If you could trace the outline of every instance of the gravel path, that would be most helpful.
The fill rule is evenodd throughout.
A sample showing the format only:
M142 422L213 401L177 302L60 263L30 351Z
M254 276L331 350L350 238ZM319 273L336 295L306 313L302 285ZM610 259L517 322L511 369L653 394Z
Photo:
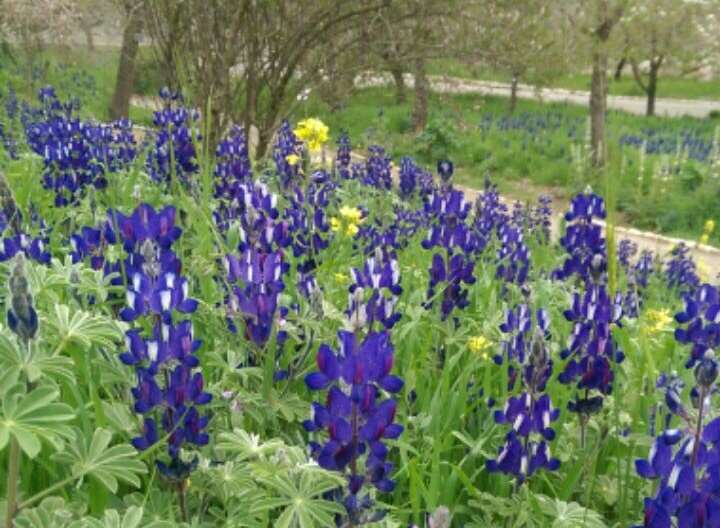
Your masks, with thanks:
M431 90L442 93L459 94L475 94L510 97L510 85L506 83L467 79L445 76L428 76ZM689 116L701 118L707 117L712 111L720 111L720 101L710 100L668 99L656 99L656 115L670 117ZM563 102L585 106L589 105L589 92L560 89L538 88L531 85L518 84L518 98L545 102ZM620 96L608 96L607 105L609 109L619 110L644 116L646 108L646 99L642 97ZM392 83L392 78L388 75L373 73L367 73L356 77L355 84L359 87L384 86ZM410 74L406 74L405 79L408 86L414 86L414 77Z

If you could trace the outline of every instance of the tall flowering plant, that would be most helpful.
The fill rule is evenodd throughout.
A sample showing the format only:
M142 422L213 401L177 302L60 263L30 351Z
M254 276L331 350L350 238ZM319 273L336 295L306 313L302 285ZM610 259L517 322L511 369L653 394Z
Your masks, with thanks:
M175 225L175 210L171 205L157 212L150 205L142 204L129 216L114 212L127 257L124 262L127 283L126 306L120 313L121 319L134 325L126 333L126 350L119 356L122 362L135 368L138 383L132 390L135 411L143 417L143 429L131 442L140 451L147 450L161 440L162 434L167 435L167 458L156 460L158 470L176 485L180 493L184 492L186 480L197 459L183 456L183 450L208 444L209 436L206 429L210 418L201 409L211 401L211 395L205 391L199 360L196 354L202 342L195 338L191 321L187 317L197 310L198 302L190 297L188 280L181 275L181 264L172 247L181 234L181 229Z
M395 420L397 401L391 395L401 391L404 380L392 374L394 350L389 329L397 319L397 315L389 315L386 303L377 301L382 289L397 293L400 284L396 264L391 260L381 263L371 256L363 270L353 270L354 281L350 288L348 329L338 332L338 349L334 350L326 344L321 345L317 354L317 370L307 375L304 381L311 391L327 390L325 404L313 402L311 418L304 422L305 429L312 433L327 432L323 440L310 442L311 454L323 468L342 473L347 479L347 487L331 493L332 497L341 501L345 508L345 514L336 518L337 526L358 525L379 520L385 515L383 511L373 511L373 501L368 490L371 486L383 493L390 493L396 485L391 477L393 466L388 460L389 448L385 441L398 438L404 429ZM363 292L367 288L373 292L366 301ZM376 321L380 323L379 328L373 329Z
M581 445L585 440L585 427L591 414L598 412L602 407L604 396L611 393L615 376L614 367L624 359L624 355L612 336L612 326L621 324L622 310L622 295L611 296L607 282L607 250L601 227L592 220L605 217L605 205L602 198L588 191L573 198L570 211L564 216L569 223L561 243L568 255L562 267L554 272L555 278L567 280L575 277L582 289L573 293L571 308L565 311L565 318L574 325L566 347L561 353L561 358L567 361L558 379L563 384L574 384L579 394L568 403L568 409L578 414L581 428Z
M666 422L667 428L657 436L647 458L636 460L636 470L640 476L658 482L655 495L644 499L644 526L655 528L682 528L715 526L720 515L720 500L717 495L720 490L720 418L713 415L712 398L716 392L719 367L715 353L718 343L711 337L715 313L720 312L717 288L704 283L699 290L695 299L686 299L685 310L677 314L676 319L680 324L689 323L687 328L677 328L676 339L682 344L692 343L691 356L686 366L692 369L695 383L690 392L691 408L684 404L681 392L684 385L679 379L663 376L658 381L658 387L664 389L666 406L669 412ZM701 308L707 320L700 314ZM687 339L691 333L695 339Z
M503 343L504 356L498 356L495 361L507 359L511 390L519 374L523 390L518 396L510 396L502 410L494 411L495 422L509 427L504 445L500 447L497 458L486 461L486 468L492 472L502 472L514 476L520 484L540 469L554 471L560 466L559 460L552 457L549 444L555 437L555 432L550 425L559 417L559 410L554 408L549 395L545 393L547 383L553 372L553 363L546 345L549 320L546 310L537 310L534 324L531 310L524 304L508 311L505 322L499 328L508 336Z

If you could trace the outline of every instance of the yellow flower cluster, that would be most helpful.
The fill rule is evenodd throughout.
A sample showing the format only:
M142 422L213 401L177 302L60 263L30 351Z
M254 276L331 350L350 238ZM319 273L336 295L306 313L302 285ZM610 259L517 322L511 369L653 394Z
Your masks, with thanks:
M708 244L709 241L709 237L713 232L715 228L715 220L709 219L705 221L702 235L700 237L699 241L703 244Z
M329 137L329 128L320 120L316 118L308 118L299 122L297 128L294 130L294 134L300 139L306 142L310 151L317 151L321 149L322 145L328 141Z
M656 310L651 309L646 312L645 323L643 330L647 335L654 335L658 334L667 328L673 320L668 309Z
M470 351L478 355L483 360L489 359L489 355L488 350L492 344L490 340L483 336L473 336L468 341L468 347Z
M362 213L358 208L354 208L343 206L340 210L340 218L336 217L331 217L330 222L331 230L335 232L342 231L347 235L354 236L359 230L359 225L362 221Z
M289 154L285 159L290 166L295 166L299 162L300 158L297 154Z

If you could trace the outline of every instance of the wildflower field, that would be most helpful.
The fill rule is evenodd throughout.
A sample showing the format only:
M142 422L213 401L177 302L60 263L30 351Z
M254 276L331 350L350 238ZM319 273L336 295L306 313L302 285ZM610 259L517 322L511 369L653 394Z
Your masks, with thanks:
M82 104L46 87L29 101L9 90L3 94L0 289L5 317L0 327L0 456L3 523L7 527L410 527L720 527L720 421L717 410L720 299L714 277L700 277L685 245L657 256L613 235L618 199L601 184L581 191L569 200L559 241L550 236L551 198L504 206L490 175L474 204L454 185L455 167L450 157L426 167L409 157L393 160L379 144L352 156L353 138L315 118L283 123L266 160L251 161L245 132L236 126L211 150L204 119L177 94L165 89L150 130L139 130L130 122L100 123L83 115ZM704 241L715 234L714 221L703 219ZM488 117L486 127L505 127Z

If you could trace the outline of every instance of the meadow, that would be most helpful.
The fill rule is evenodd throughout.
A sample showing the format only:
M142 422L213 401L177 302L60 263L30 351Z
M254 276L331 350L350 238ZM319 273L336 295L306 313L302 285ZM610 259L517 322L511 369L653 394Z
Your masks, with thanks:
M506 118L499 100L464 97L438 98L430 127L418 138L407 132L406 109L378 90L360 91L339 112L327 113L313 97L278 132L268 159L252 160L244 130L233 127L214 149L208 143L207 122L176 93L161 91L162 106L139 141L130 122L98 122L105 90L97 79L49 67L60 87L2 89L0 297L6 317L0 325L0 465L3 469L0 509L7 528L162 527L517 527L716 526L719 509L720 419L716 413L720 298L713 277L701 277L683 245L667 256L653 255L615 237L612 227L621 217L641 224L654 217L638 206L644 198L659 208L694 200L666 229L717 237L712 216L697 219L704 195L716 190L706 146L714 131L712 122L641 120L612 114L612 127L625 144L614 156L618 170L593 175L585 169L581 110L521 103L517 116ZM677 138L690 127L698 151L659 186L650 167L638 178L628 166L678 154L640 151L659 135ZM507 208L498 193L528 180L539 190L565 188L560 204L538 191ZM562 238L550 238L551 211L565 213ZM475 203L467 202L459 182L484 189ZM701 183L676 192L693 166ZM392 179L392 162L400 166L398 181Z

